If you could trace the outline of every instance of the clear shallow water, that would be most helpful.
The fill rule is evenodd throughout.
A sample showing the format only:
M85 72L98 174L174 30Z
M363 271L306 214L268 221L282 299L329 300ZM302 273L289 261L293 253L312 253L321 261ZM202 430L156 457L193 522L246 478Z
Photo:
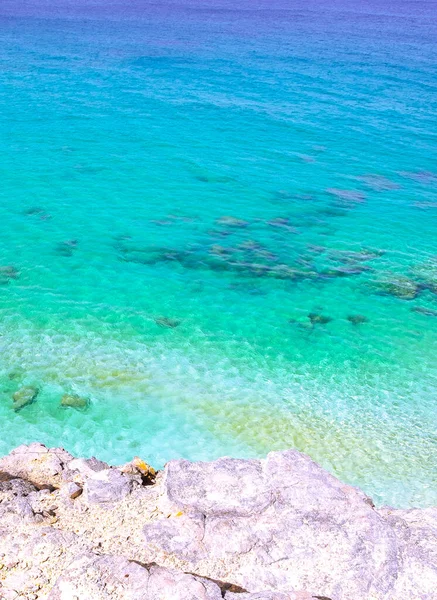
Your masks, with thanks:
M139 454L158 467L170 458L211 459L221 455L260 456L272 449L294 447L303 450L344 480L362 487L379 503L429 506L437 503L436 433L437 297L436 5L432 2L307 3L227 2L137 2L128 7L104 2L6 2L0 6L0 265L18 270L0 270L0 384L1 453L35 439L116 463ZM38 400L15 414L11 395L24 384L39 387ZM85 413L58 407L63 393L77 393L92 399ZM358 325L347 318L358 315L367 319Z

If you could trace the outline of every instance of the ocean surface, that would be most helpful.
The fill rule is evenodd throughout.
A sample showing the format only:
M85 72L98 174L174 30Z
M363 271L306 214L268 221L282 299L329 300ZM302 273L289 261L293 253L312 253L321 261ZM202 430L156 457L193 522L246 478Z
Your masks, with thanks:
M35 440L116 464L139 455L158 468L171 458L211 460L219 456L261 457L271 450L293 447L305 452L344 481L362 487L379 504L428 506L437 504L437 2L381 0L170 0L119 2L93 0L1 0L0 17L0 453ZM35 401L15 412L12 395L29 385L39 391ZM60 406L64 394L76 394L90 402L85 410Z

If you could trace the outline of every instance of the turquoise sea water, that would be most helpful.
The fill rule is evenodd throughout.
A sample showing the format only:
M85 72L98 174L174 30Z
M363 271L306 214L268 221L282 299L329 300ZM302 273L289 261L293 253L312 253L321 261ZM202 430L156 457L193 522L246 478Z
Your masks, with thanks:
M0 453L33 439L119 464L137 454L160 468L169 458L210 459L223 455L251 457L291 446L302 450L347 482L360 486L380 504L429 506L437 503L436 419L437 331L437 204L436 95L437 5L433 2L292 2L179 0L122 4L85 0L56 2L4 0L0 6ZM40 389L35 402L14 413L11 395L25 385ZM91 400L84 412L59 407L64 393L76 393Z

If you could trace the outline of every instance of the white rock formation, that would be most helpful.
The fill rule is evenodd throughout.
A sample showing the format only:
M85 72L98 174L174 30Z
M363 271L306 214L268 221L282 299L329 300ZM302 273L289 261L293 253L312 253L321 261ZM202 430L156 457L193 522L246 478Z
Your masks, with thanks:
M20 447L0 460L0 599L5 600L24 598L31 600L221 600L431 600L437 600L437 509L376 509L366 494L337 480L304 455L296 451L274 452L263 460L220 459L210 463L192 463L183 460L171 461L154 481L154 471L138 458L117 469L95 459L75 459L63 449L47 449L39 443Z

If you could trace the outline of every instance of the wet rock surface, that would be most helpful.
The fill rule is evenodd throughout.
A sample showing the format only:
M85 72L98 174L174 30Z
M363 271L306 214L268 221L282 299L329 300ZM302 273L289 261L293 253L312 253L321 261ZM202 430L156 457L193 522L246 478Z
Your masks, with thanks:
M96 459L75 458L63 449L48 449L40 444L22 446L0 460L0 597L6 600L18 598L53 600L89 599L198 600L300 600L320 599L433 600L437 586L437 509L376 509L370 498L357 489L340 482L306 456L296 451L272 452L263 460L222 459L209 463L180 460L168 462L163 473L158 473L138 456L122 467L111 467Z

